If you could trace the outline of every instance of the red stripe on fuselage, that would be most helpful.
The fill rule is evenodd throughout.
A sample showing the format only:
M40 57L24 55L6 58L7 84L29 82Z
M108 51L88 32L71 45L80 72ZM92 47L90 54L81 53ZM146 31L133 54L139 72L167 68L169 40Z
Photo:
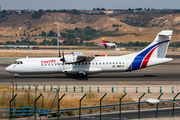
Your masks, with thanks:
M149 60L153 52L158 46L156 46L156 47L152 49L144 59L142 65L141 63L141 68L142 68L146 67Z

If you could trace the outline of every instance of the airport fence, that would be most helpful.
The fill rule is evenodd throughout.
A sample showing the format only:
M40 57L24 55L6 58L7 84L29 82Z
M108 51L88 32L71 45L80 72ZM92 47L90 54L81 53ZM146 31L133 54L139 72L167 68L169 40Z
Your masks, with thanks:
M99 86L95 85L89 86L88 85L82 86L76 85L78 86L70 85L72 86L54 85L26 85L22 84L20 85L12 83L13 87L11 92L7 94L6 91L3 93L1 93L0 106L4 104L6 107L0 109L1 116L8 116L8 112L9 110L9 114L12 114L12 117L28 116L32 116L32 115L36 117L36 114L52 114L59 117L61 113L65 112L69 115L79 114L81 117L81 110L86 112L83 113L92 112L117 110L121 111L121 106L132 106L128 107L122 109L128 109L139 110L143 107L139 104L146 104L147 101L141 102L141 98L146 98L142 100L148 99L145 93L161 93L160 97L164 93L171 93L173 97L176 93L176 96L170 101L172 102L176 102L180 99L174 99L180 94L178 91L178 85L176 86L165 85L161 87L159 86L140 86L136 87L125 85L104 85ZM124 98L123 97L127 94L131 94L137 93L135 99L140 101L138 102L133 102L133 100L128 97ZM8 110L7 107L7 103L11 104ZM171 100L164 100L164 103L166 103ZM128 103L121 103L122 97L124 102ZM162 103L160 107L165 106ZM148 108L147 104L144 108ZM172 106L168 104L166 106ZM174 103L173 104L173 108L174 110ZM135 106L138 105L138 109L137 106Z
M9 119L16 117L34 117L35 120L37 115L38 113L39 117L43 115L49 116L47 115L50 114L59 118L64 112L68 113L68 115L74 115L73 112L74 111L75 112L76 110L76 114L79 114L79 118L81 118L82 111L90 111L87 113L92 113L92 110L97 109L100 113L100 120L102 114L101 112L106 110L110 108L114 108L111 110L116 110L117 107L119 112L119 119L121 119L121 108L124 107L128 108L128 106L134 106L136 107L132 107L135 111L135 108L137 108L136 110L138 110L138 117L140 120L140 116L142 105L146 105L144 108L148 108L147 105L147 101L141 101L141 98L147 93L144 93L138 97L138 102L133 102L121 103L122 99L124 99L125 96L126 98L127 93L119 97L119 104L118 102L115 104L106 104L104 100L103 102L102 100L106 97L107 93L103 94L98 100L99 101L99 105L89 106L88 107L89 101L85 101L88 102L84 105L82 103L85 98L89 96L86 94L85 94L79 98L77 105L78 107L61 108L63 104L62 100L66 94L64 94L61 96L55 96L59 99L57 100L52 101L52 106L47 110L48 109L43 109L43 104L45 104L43 100L43 95L41 92L40 95L36 96L33 101L34 101L33 106L35 107L30 107L29 101L30 97L29 95L27 96L28 100L28 107L14 107L17 106L17 100L14 99L18 96L21 96L21 94L15 94L9 102L10 103L10 107L8 108L0 108L0 116L9 116ZM160 100L159 104L160 103L164 103L173 102L172 117L174 117L174 103L179 102L180 100L180 99L176 99L176 98L180 93L179 93L175 95L173 99L167 100ZM56 109L52 109L52 107L54 103L56 103ZM164 94L162 92L158 98L159 100L162 95ZM156 111L158 111L158 106L157 104ZM57 93L59 93L58 89L57 88ZM40 104L41 103L42 104L37 106L37 104ZM157 113L159 112L156 112L156 116L157 118ZM40 98L41 98L42 101L40 102ZM28 91L25 92L29 93ZM39 103L37 102L38 100L39 102ZM42 107L42 109L39 108ZM71 102L73 101L68 101Z
M178 93L180 88L180 86L178 85L170 86L172 85L155 86L149 86L145 85L141 86L131 86L125 85L127 86L117 85L99 85L86 86L88 85L82 86L78 86L80 85L75 86L71 85L67 86L55 85L35 85L37 91L56 91L57 88L60 92L81 93L94 92L98 93L103 92L105 92L110 93L108 92L115 93L145 93L143 92L152 93ZM26 85L22 84L22 85L15 84L15 89L18 90L30 90L34 91L34 86L29 84L30 85Z

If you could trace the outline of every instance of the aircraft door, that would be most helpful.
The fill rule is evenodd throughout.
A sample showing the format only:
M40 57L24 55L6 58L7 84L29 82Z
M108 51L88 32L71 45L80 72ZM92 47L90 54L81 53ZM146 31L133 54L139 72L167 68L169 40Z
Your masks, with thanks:
M58 71L62 72L65 65L64 65L60 63L59 63L58 67Z
M132 70L132 59L131 58L127 58L127 66L129 70Z

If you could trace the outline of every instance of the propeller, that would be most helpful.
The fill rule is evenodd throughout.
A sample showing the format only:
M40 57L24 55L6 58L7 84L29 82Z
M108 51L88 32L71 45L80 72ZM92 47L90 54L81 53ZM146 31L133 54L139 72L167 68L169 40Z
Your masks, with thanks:
M60 61L63 61L63 66L65 62L64 51L62 51L62 59L61 57Z
M60 48L59 49L59 57L61 57Z

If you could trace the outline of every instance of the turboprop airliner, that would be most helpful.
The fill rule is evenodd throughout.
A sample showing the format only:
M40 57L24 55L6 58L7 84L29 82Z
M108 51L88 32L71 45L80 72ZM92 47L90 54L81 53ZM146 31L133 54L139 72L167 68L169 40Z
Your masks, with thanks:
M81 77L87 77L88 75L95 74L103 72L124 72L137 70L143 68L168 62L172 61L172 58L165 58L173 30L165 30L158 33L158 34L152 43L142 50L138 52L126 55L118 56L87 56L79 52L72 52L72 54L68 55L64 55L64 52L62 52L62 56L59 51L59 57L48 58L27 58L29 57L18 59L12 64L7 67L6 70L7 71L14 74L15 78L22 74L51 74L49 73L55 74L59 74L63 73L67 75L77 75Z
M113 48L117 48L117 45L114 43L105 43L104 39L102 37L102 41L105 48L109 47Z

